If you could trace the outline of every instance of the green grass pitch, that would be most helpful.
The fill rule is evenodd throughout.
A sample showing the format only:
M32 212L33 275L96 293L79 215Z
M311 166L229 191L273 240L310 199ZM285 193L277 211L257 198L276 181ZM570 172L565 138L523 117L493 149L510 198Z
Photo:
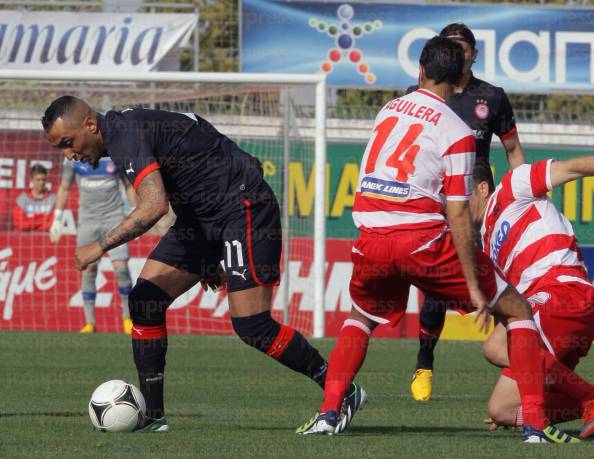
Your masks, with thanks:
M109 379L124 379L136 383L128 336L104 334L81 336L77 334L0 332L0 457L136 457L325 458L494 458L537 457L541 459L561 457L574 458L594 458L594 444L587 442L577 445L523 445L518 432L503 430L491 433L482 425L487 398L499 372L482 360L479 343L444 341L438 345L433 401L426 403L413 402L409 394L409 384L417 343L410 340L372 340L366 362L358 378L369 393L369 404L357 416L348 434L330 437L301 437L294 434L295 428L315 412L322 395L318 387L304 377L286 370L272 360L247 347L234 337L171 335L168 355L166 401L171 432L167 434L113 434L93 432L87 412L88 399L96 386ZM594 380L594 364L591 358L579 365L580 374ZM333 340L321 340L314 342L326 356L330 351ZM564 425L567 430L577 432L578 422Z

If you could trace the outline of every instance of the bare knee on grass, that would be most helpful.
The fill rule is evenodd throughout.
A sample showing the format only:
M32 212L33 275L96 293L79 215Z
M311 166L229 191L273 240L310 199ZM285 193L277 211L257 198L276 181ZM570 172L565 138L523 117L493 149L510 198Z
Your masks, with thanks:
M494 388L488 403L488 414L495 423L502 426L515 426L517 410L521 405L521 401L516 382L512 379L502 375L499 379Z

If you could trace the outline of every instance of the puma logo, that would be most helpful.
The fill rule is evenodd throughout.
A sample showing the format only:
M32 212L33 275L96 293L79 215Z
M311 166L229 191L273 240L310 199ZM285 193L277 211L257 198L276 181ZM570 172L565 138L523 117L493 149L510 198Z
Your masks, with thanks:
M133 326L132 328L132 332L133 331L139 335L142 335L143 333L143 331L142 330L137 328Z
M163 373L158 373L154 376L145 378L145 381L149 383L157 382L161 382L164 378L164 377Z
M245 282L247 280L245 276L247 269L244 269L243 272L240 273L240 272L233 270L232 270L231 274L237 276L241 277Z

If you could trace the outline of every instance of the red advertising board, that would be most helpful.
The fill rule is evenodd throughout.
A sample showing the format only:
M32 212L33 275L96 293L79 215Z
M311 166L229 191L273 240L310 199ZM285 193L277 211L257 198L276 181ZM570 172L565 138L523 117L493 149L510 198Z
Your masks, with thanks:
M0 329L17 330L48 330L77 331L84 322L80 286L80 273L73 267L74 236L64 236L58 245L50 244L45 233L29 233L1 232L0 237L0 306L2 310ZM172 333L200 333L231 334L226 291L205 292L198 286L181 296L171 307L167 316L168 330ZM326 336L336 336L351 306L348 285L351 270L350 255L352 242L348 240L330 240L327 245L326 304ZM290 324L308 334L312 332L312 277L311 262L303 261L303 248L312 242L308 240L294 240L290 261ZM109 258L104 256L99 267L97 305L97 329L102 332L115 332L121 329L119 294ZM137 276L147 255L159 238L152 236L145 236L130 243L131 257L129 264L133 277ZM378 336L404 337L416 335L418 318L416 314L408 314L396 329L378 330ZM280 291L277 287L273 301L274 313L280 320L282 316Z
M80 284L80 273L73 268L78 200L76 186L72 187L65 214L65 234L58 245L51 244L46 233L20 232L15 230L12 220L12 209L19 194L29 188L29 171L33 164L40 163L48 169L48 181L54 193L60 182L63 158L60 152L50 146L41 130L0 130L0 330L49 330L78 331L84 322ZM181 297L171 306L167 316L168 329L172 333L204 333L231 334L226 292L203 292L201 288L195 287ZM348 239L328 239L327 246L326 292L325 302L326 336L336 336L351 307L348 285L352 267L350 259L352 241ZM313 299L312 288L313 282L311 266L313 248L311 239L292 239L290 243L289 269L291 282L281 282L281 286L289 285L289 323L308 335L312 333ZM109 259L105 256L99 267L96 307L97 329L101 332L121 331L120 304L116 282ZM418 325L418 300L414 296L409 303L410 312L395 329L381 327L375 334L379 336L416 336ZM157 236L144 236L130 243L131 258L129 264L134 280L138 275L144 261L158 240ZM287 296L278 288L274 295L273 312L278 319L283 318L282 299Z

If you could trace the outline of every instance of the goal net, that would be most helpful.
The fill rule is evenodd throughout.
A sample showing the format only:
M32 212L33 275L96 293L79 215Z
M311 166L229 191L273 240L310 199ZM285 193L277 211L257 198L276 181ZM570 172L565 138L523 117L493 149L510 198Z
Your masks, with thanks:
M273 314L307 335L321 336L323 332L324 248L324 179L325 150L323 101L324 79L316 76L253 76L239 74L162 73L129 77L106 75L90 79L88 75L55 74L43 79L30 73L0 72L0 242L0 329L21 330L58 330L77 331L84 323L80 273L73 268L78 222L78 193L75 184L71 187L64 217L63 238L56 244L51 244L47 231L27 229L18 224L15 207L20 197L30 189L30 170L33 165L41 163L48 171L49 192L56 193L61 180L63 155L47 143L39 119L50 102L61 95L70 94L84 99L99 112L137 107L152 108L200 115L262 162L265 178L274 190L281 207L283 227L283 258L281 262L282 279L273 296ZM167 314L168 329L173 333L231 333L226 291L206 292L196 286L175 301ZM109 257L100 260L97 282L96 313L97 331L121 332L121 304L114 272ZM176 217L168 215L147 234L129 243L131 258L128 265L135 280L147 256Z

